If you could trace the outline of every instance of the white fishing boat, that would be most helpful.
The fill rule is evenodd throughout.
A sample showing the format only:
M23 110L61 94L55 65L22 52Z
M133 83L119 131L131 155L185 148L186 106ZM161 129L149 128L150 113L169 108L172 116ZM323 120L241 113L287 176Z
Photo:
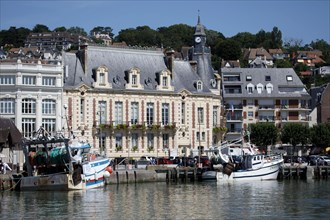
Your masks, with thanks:
M51 138L46 135L44 130L39 130L37 137L31 140L27 140L22 144L25 157L26 172L21 175L17 175L13 176L17 184L16 189L23 190L82 190L105 186L105 176L109 176L112 170L108 167L111 161L107 158L94 156L88 152L90 152L91 146L87 143L83 143L76 141L73 143L70 139L62 137L53 137Z
M239 146L238 143L243 141L240 139L230 143L225 143L216 149L216 154L218 158L220 158L223 167L222 172L217 172L217 181L232 180L236 181L243 180L270 180L277 179L281 164L283 163L283 159L281 155L267 155L259 153L257 149L248 143Z

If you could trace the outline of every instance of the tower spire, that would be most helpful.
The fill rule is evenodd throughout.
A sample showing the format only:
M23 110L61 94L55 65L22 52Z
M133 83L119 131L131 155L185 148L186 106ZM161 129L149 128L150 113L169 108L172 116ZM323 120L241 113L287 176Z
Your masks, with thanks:
M198 8L198 20L197 24L200 24L200 10Z

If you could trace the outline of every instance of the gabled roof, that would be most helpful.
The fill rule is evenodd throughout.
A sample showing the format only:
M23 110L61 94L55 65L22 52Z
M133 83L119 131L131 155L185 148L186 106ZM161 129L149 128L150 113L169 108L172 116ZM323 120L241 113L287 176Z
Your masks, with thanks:
M283 52L281 48L277 48L279 49L270 49L268 50L269 54L273 55L274 54L283 54Z
M240 63L239 60L222 60L221 63L221 68L238 68L240 67Z
M273 57L263 48L252 48L246 49L247 48L243 49L243 56L245 60L254 60L256 57L261 56L266 57L267 60L273 60Z
M0 117L0 145L3 144L8 143L9 145L9 147L13 147L13 145L18 144L20 143L22 139L22 135L21 134L17 128L12 120L8 118L4 118Z

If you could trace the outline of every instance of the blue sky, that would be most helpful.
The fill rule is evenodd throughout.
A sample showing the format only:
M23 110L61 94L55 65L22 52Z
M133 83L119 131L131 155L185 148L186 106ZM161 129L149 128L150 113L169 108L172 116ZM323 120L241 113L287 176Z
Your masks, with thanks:
M186 0L178 1L172 0L122 1L74 0L34 0L36 1L24 0L20 1L14 0L0 0L0 30L7 30L10 26L32 28L37 24L43 24L48 26L51 30L62 25L68 28L74 26L78 26L84 28L87 33L95 26L109 26L113 28L113 33L117 34L120 30L140 26L146 25L154 29L175 24L186 24L191 26L195 26L197 22L198 10L200 10L201 22L208 28L222 33L226 37L230 37L240 32L248 32L255 34L262 29L269 32L276 26L282 31L282 37L283 41L293 38L302 40L305 45L313 40L322 39L330 43L330 0L279 0L275 1L269 0L233 0L229 1L223 0Z

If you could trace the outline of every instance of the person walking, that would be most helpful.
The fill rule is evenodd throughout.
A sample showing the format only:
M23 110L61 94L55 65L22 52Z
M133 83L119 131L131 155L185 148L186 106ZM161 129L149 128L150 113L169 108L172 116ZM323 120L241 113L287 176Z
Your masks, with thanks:
M2 160L0 160L0 164L1 172L4 174L6 174L7 169L8 170L12 171L12 170L6 162L2 162Z

